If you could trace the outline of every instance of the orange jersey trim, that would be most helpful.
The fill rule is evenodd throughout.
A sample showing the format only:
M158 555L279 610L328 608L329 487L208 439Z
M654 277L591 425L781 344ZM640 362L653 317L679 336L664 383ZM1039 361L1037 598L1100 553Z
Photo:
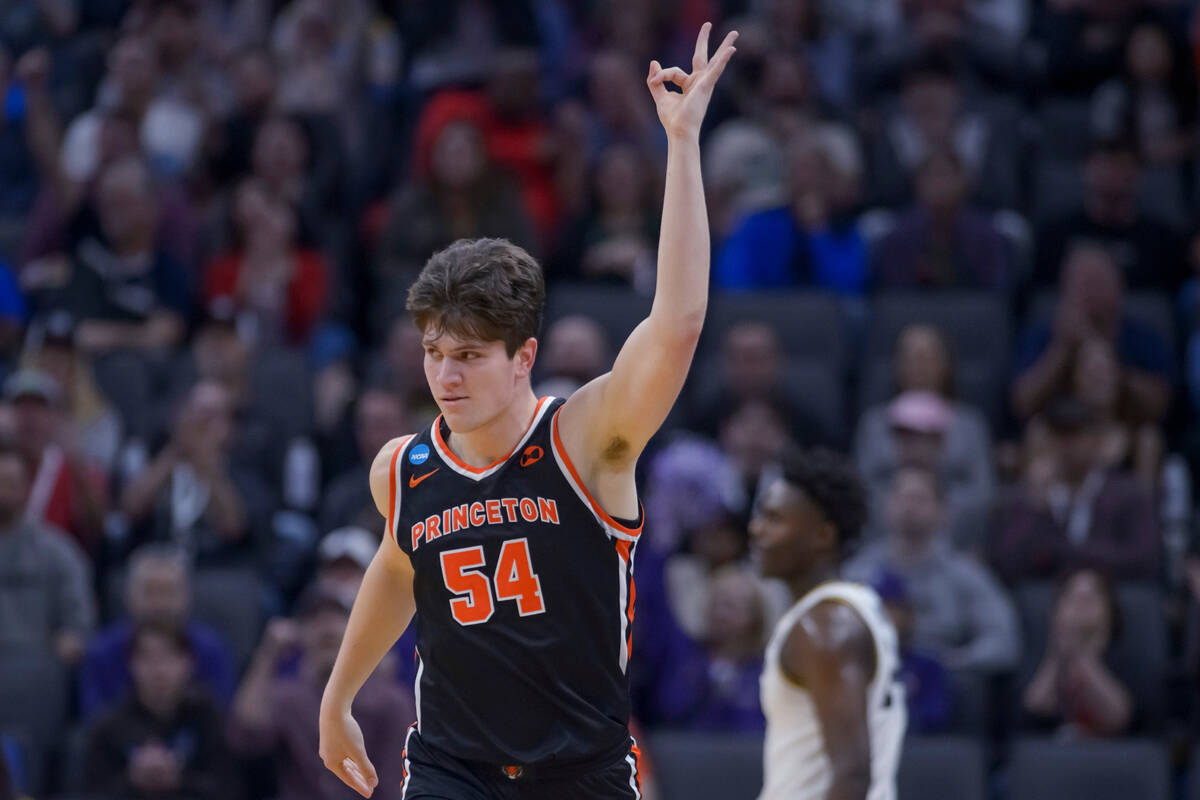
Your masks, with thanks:
M386 529L393 540L398 542L394 529L394 523L396 511L397 489L396 474L397 462L401 453L415 436L410 434L403 439L396 447L390 460L389 475L389 510Z
M481 474L497 467L511 458L522 443L526 440L542 409L552 398L543 396L539 401L527 427L522 435L509 453L491 464L483 467L477 467L469 464L459 458L448 446L441 433L440 428L443 415L439 414L433 425L433 434L440 453L460 468L474 474Z
M635 538L639 536L644 526L644 512L642 515L642 524L635 528L631 528L619 522L606 512L595 499L581 479L576 469L568 455L560 437L558 423L558 419L562 406L555 412L552 422L552 443L562 462L568 469L570 476L583 493L593 511L610 526Z

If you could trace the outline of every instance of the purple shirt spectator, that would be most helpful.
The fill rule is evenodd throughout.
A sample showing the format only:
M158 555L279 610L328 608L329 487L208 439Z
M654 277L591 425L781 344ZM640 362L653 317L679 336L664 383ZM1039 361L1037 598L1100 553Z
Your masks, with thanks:
M121 621L97 633L90 643L80 667L78 684L80 713L85 719L104 711L124 697L132 685L129 663L129 654L135 628L133 622ZM235 688L232 660L226 644L218 632L201 623L191 622L186 625L185 633L192 655L195 679L206 687L211 695L226 706L232 701Z

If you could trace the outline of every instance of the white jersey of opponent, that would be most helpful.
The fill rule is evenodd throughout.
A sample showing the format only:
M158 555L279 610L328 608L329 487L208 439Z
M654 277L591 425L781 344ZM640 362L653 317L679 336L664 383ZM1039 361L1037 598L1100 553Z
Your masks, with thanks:
M824 800L832 782L832 768L811 694L784 674L781 665L781 649L790 631L818 602L835 601L849 605L865 623L875 643L876 671L868 687L868 718L872 778L867 800L896 800L895 777L907 722L906 700L903 685L895 678L899 665L896 633L877 595L870 587L855 583L834 581L821 584L800 599L779 621L767 647L760 685L762 706L767 722L764 750L764 787L758 800Z

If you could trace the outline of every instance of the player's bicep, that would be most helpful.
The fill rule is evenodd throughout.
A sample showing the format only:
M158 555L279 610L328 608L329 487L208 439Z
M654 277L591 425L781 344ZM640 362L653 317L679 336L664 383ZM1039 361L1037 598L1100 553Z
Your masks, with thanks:
M861 619L850 607L837 603L824 603L817 606L789 635L782 652L783 668L807 689L811 695L836 779L869 786L871 772L871 755L868 717L869 689L875 670L873 639Z
M575 419L568 423L590 433L588 447L594 456L604 459L609 456L635 458L666 419L681 391L687 376L698 341L699 330L671 330L649 318L640 323L629 336L617 357L611 371L594 380L571 396L563 412L565 420Z

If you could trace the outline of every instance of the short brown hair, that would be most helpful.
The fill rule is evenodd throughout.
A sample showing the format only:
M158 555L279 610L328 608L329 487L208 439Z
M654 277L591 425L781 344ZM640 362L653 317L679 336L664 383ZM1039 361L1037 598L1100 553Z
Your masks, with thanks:
M542 323L545 289L543 273L536 260L523 249L504 239L485 238L458 240L430 258L409 290L406 308L422 333L448 331L486 341L503 340L510 359L527 339L537 336Z

